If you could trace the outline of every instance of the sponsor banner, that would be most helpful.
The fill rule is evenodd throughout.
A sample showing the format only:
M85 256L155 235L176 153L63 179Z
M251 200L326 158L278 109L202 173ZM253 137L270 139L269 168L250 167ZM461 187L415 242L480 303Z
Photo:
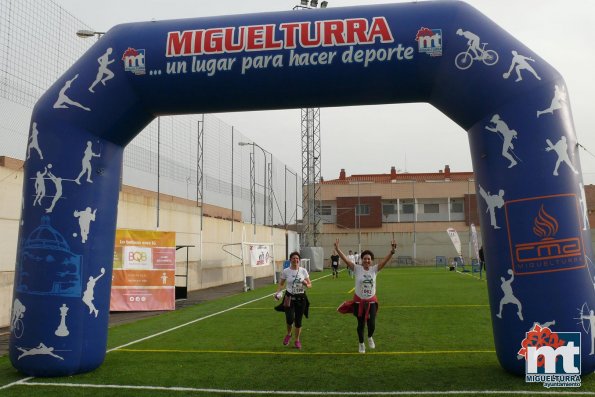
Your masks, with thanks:
M454 228L448 228L447 231L448 234L451 239L452 242L459 257L462 257L462 251L460 239L458 235L458 234Z
M175 232L144 231L140 230L118 229L116 235L110 306L110 311L175 310Z
M471 224L471 236L474 253L474 257L479 260L479 248L478 237L476 229L474 224Z
M249 245L249 251L250 265L253 267L265 266L271 264L271 254L269 250L270 246L266 245Z
M134 311L139 310L148 311L175 310L175 292L172 288L143 288L121 287L112 287L111 301L110 305L126 309L119 309L116 311ZM137 307L142 307L142 309L137 309Z

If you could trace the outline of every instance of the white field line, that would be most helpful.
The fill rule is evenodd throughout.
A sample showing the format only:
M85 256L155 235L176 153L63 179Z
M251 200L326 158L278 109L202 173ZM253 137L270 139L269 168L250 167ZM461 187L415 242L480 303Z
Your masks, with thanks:
M116 350L159 336L195 323L230 311L241 307L261 300L266 298L270 298L273 294L269 293L263 296L240 304L224 310L193 320L188 322L148 336L128 343L111 349L107 350L107 353ZM314 282L319 280L330 276L330 274L316 279L311 281Z
M202 317L157 333L128 343L108 350L105 352L107 353L144 341L167 333L184 327L203 320L216 316L252 303L266 298L269 298L273 295L269 293L263 296L240 304L224 310ZM27 384L23 383L30 379L34 379L34 377L28 377L11 383L6 385L0 386L0 390L5 389L20 384ZM330 276L330 274L315 279L311 281L314 282L319 280ZM27 383L30 384L35 384L33 383Z
M289 391L255 390L237 390L183 387L135 386L137 385L113 385L91 384L59 383L28 382L22 384L28 386L42 386L104 389L108 388L113 389L172 391L183 392L209 393L224 394L245 394L268 395L299 395L330 396L334 395L347 396L403 396L410 395L417 396L421 395L425 396L436 395L440 396L447 395L526 395L534 396L539 395L572 395L574 396L579 395L590 396L595 395L595 392L585 391L581 392L577 391L524 391L502 390L473 390L445 391L365 391L361 392L339 391L305 391L301 390Z

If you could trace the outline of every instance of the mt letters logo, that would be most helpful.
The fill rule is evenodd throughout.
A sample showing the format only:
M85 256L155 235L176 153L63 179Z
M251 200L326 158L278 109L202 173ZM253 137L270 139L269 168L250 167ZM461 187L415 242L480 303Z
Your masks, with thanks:
M521 343L522 348L518 351L519 358L525 358L526 364L526 383L542 382L544 387L581 387L581 355L580 351L581 343L581 332L553 332L547 327L542 327L536 323L533 328L527 333L525 338Z
M442 46L442 30L437 28L432 29L424 27L418 30L415 40L418 42L418 51L421 53L426 53L432 57L441 56L443 47Z

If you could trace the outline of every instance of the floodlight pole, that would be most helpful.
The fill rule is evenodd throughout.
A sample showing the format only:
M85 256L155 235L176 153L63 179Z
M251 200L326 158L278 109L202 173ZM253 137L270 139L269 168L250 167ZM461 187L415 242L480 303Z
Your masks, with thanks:
M264 204L263 225L266 226L267 212L267 164L268 160L266 155L267 151L257 144L253 142L238 142L238 146L245 146L252 145L253 153L254 157L254 148L257 147L262 151L264 159L264 175L263 173L264 182L263 186L264 190L264 194L263 198ZM272 161L272 154L271 156L271 163ZM256 224L256 219L254 223Z

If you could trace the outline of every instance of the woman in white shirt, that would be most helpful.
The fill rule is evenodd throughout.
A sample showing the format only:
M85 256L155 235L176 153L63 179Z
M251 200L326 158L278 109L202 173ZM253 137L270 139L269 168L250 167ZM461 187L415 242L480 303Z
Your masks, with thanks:
M279 305L277 310L284 311L286 318L287 332L283 340L283 345L288 345L291 339L292 333L292 327L295 328L295 340L294 344L297 349L303 348L300 340L303 315L308 316L308 311L309 303L305 291L306 288L311 288L311 283L308 272L305 268L300 267L301 255L297 252L290 253L290 266L282 271L275 295L274 296L277 300L281 298L281 291L286 284L285 292L283 295L283 302Z
M375 323L376 313L378 309L378 302L376 296L376 275L390 260L396 251L397 245L394 239L391 243L391 249L385 258L377 265L373 265L374 255L370 250L363 251L360 255L361 266L351 261L339 248L339 239L337 239L334 245L336 251L349 268L354 272L355 278L355 291L353 301L344 303L342 306L353 305L353 313L357 318L358 322L357 331L359 343L359 353L365 353L364 334L365 325L367 325L368 335L368 345L370 349L375 349L375 343L373 339L373 335L375 330Z

